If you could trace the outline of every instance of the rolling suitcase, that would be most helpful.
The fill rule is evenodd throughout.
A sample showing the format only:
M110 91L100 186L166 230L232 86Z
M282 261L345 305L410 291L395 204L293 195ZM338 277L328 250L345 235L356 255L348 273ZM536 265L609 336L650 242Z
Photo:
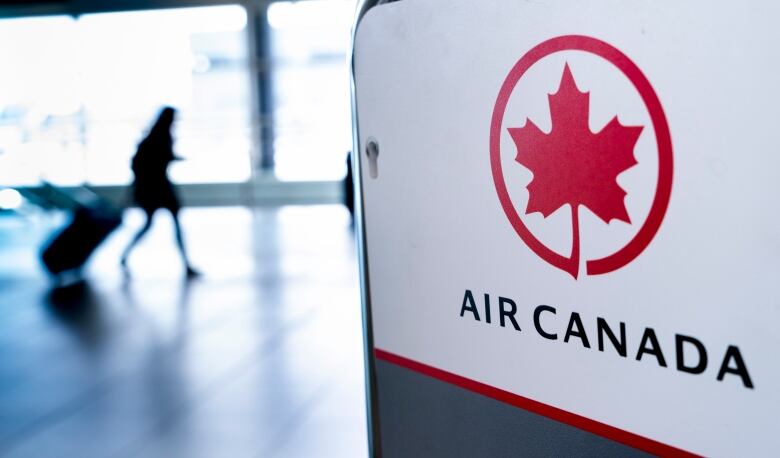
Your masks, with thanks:
M44 265L49 272L55 275L82 267L94 251L122 222L121 212L107 202L96 195L85 189L80 189L76 195L69 195L63 191L51 188L62 200L68 200L72 201L73 216L67 225L57 233L45 247L41 256Z

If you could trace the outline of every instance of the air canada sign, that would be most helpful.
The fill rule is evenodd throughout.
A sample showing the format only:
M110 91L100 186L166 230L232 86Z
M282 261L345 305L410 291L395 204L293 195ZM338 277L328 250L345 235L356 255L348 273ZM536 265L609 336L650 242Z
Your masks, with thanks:
M540 260L539 268L555 268L575 282L583 276L604 275L641 261L640 254L650 247L664 219L672 192L673 154L670 129L657 93L639 67L614 46L592 37L569 35L546 40L526 52L509 72L500 89L494 107L490 132L490 165L497 195L504 213L520 240ZM652 326L638 326L573 312L561 317L553 304L524 304L512 298L466 288L459 307L460 317L489 325L509 328L519 333L529 332L547 341L563 343L639 361L650 359L660 368L673 368L684 374L706 374L709 366L714 381L734 380L746 388L755 388L739 346L728 345L723 348L707 348L701 340L680 331L667 341L661 341ZM576 51L570 59L548 59L558 53ZM542 75L558 75L553 83ZM610 90L609 97L597 98Z
M557 307L545 304L528 306L508 297L492 296L488 293L479 294L466 289L460 308L460 317L491 325L502 327L521 333L531 333L541 339L579 346L584 349L607 352L623 358L639 361L646 359L654 362L661 368L673 368L680 372L697 375L705 373L709 365L714 365L715 372L714 379L722 382L728 375L739 381L746 388L755 388L739 348L735 345L730 345L714 354L698 338L680 333L675 334L673 340L666 342L660 341L655 330L651 327L629 328L625 322L610 322L602 317L583 317L577 312L572 312L567 316L558 316ZM714 355L715 361L709 362Z
M660 456L774 456L780 448L777 413L780 409L780 331L780 218L775 197L780 195L780 88L777 84L780 2L731 2L489 1L453 2L431 0L390 2L369 12L357 32L354 64L357 134L363 217L365 315L374 351L382 433L395 430L393 444L449 445L443 456L469 452L477 457L501 454L605 454L600 437ZM581 438L582 431L595 435L592 450ZM428 377L419 386L411 373ZM430 379L460 388L452 391Z

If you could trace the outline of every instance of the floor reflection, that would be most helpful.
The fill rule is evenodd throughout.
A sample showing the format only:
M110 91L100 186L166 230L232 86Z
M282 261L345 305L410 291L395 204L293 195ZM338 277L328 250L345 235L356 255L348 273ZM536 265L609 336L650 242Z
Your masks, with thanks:
M88 351L99 348L108 331L105 325L101 321L101 299L87 279L80 279L73 282L52 286L45 295L44 303L48 311L63 324L64 328L72 332L78 342Z
M188 282L183 279L170 228L160 220L131 259L132 279L123 278L117 262L121 250L142 219L129 211L125 226L96 253L81 281L54 287L30 259L36 257L38 244L58 218L11 222L0 219L0 256L15 256L19 262L0 262L0 432L0 456L204 456L366 456L366 444L360 318L354 245L347 212L337 205L258 210L239 208L187 209L182 215L193 260L203 270L204 277Z

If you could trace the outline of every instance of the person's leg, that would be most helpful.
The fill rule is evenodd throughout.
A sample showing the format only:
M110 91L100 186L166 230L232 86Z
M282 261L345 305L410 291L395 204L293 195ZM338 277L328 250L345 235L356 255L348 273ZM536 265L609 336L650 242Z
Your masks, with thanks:
M187 254L183 237L183 233L178 216L178 209L169 209L173 218L174 225L177 244L185 266L187 276L191 277L199 275L199 274L191 265Z
M146 220L143 226L136 234L130 243L124 251L120 261L121 265L125 268L127 267L127 260L131 251L144 235L147 233L151 226L154 212L153 210L145 210Z

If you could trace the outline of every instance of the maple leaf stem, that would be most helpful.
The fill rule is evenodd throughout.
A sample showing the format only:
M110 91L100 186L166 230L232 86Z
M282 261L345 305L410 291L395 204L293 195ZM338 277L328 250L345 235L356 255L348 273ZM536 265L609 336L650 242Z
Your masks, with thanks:
M580 247L579 225L578 216L578 209L579 205L574 204L570 204L572 215L571 213L572 225L572 252L570 258L572 274L577 279L579 267Z

